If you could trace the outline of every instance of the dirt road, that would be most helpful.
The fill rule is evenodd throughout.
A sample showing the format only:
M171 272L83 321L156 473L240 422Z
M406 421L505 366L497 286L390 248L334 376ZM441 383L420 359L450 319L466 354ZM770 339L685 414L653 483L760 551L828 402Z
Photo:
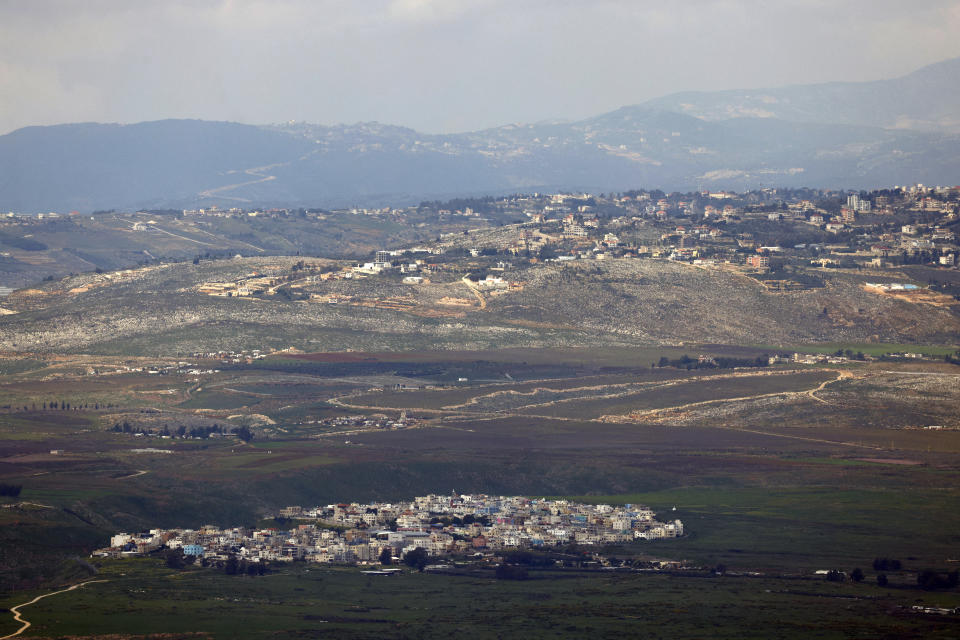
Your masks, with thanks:
M91 580L76 584L68 588L41 595L36 597L30 601L10 608L10 610L14 615L14 621L24 625L14 633L1 637L0 640L5 640L19 636L31 626L31 623L23 618L20 611L21 608L34 604L40 600L51 596L73 590L91 583L102 582L106 582L106 580Z

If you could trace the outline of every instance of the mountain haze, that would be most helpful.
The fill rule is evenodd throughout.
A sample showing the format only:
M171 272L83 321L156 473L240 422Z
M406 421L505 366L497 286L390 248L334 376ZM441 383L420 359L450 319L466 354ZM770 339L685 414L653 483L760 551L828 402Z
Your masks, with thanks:
M298 123L264 126L190 120L171 120L133 124L78 124L24 128L0 137L0 210L26 211L218 206L337 206L399 204L449 196L541 190L612 191L643 187L683 190L698 188L744 189L762 186L815 186L839 188L865 188L913 182L954 184L960 167L960 103L956 99L960 65L960 59L935 64L898 79L863 83L834 83L760 90L676 94L572 123L518 124L468 133L435 135L378 123L327 126Z
M709 120L721 120L738 117L760 117L802 122L860 125L940 132L960 133L960 106L957 88L960 84L960 57L929 65L899 78L866 82L835 82L811 85L799 85L776 88L711 92L683 92L648 101L643 105L651 108L678 112Z

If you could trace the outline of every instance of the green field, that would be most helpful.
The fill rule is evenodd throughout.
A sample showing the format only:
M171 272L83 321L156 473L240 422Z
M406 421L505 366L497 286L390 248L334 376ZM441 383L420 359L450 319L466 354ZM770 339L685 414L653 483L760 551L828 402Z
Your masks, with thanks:
M218 638L291 638L306 637L375 638L447 637L466 633L473 637L611 637L615 636L745 638L846 638L850 637L955 638L956 626L951 618L910 613L912 605L957 606L957 594L938 594L903 589L894 575L888 589L873 584L831 583L809 577L754 577L716 576L703 572L656 574L585 571L532 571L527 581L493 580L491 571L461 575L436 575L405 572L395 576L365 576L355 569L335 569L298 565L259 578L227 576L213 570L170 571L155 560L106 562L91 579L104 580L67 593L55 595L23 610L24 616L34 624L29 633L55 637L66 635L200 632ZM25 601L31 592L0 601L3 607ZM8 621L0 631L15 629Z
M535 572L527 582L495 581L489 571L456 576L411 574L383 579L362 576L354 569L295 566L261 578L229 578L214 571L170 572L149 560L105 564L96 577L110 580L46 599L24 611L35 635L208 631L219 637L431 637L466 628L486 636L566 636L636 634L637 626L669 637L951 637L952 618L924 617L902 608L921 602L957 606L957 591L925 592L912 588L920 569L954 569L960 533L960 478L957 369L942 362L866 363L811 396L803 393L839 376L839 370L818 369L770 375L775 369L704 371L610 365L613 354L582 354L573 375L543 379L542 374L561 370L575 354L473 352L431 361L428 355L354 355L355 363L320 358L240 367L193 382L187 376L134 374L105 377L65 373L84 368L71 362L0 382L0 394L17 402L50 396L72 401L70 410L15 408L0 413L0 482L23 486L18 498L0 497L0 607L90 576L77 561L117 532L154 528L253 525L283 506L408 499L417 495L455 491L575 497L582 501L647 503L662 517L682 518L688 533L682 539L607 549L606 555L686 561L694 569L678 574L595 572ZM398 399L442 406L475 398L470 409L423 415L413 428L333 434L317 420L345 413L370 415ZM278 424L257 422L249 445L231 436L202 439L142 437L110 431L111 424L239 424L256 412L270 415ZM370 387L413 374L430 384L469 369L491 375L506 370L516 379L439 391L371 392ZM904 564L890 589L878 589L870 568L874 557L898 557ZM813 571L859 567L869 575L862 585L825 583ZM643 422L598 422L598 415L686 407ZM80 398L115 398L110 409L74 408ZM370 410L338 409L331 404L336 397L375 404ZM729 571L723 578L706 575L719 564ZM553 402L518 411L527 400ZM204 386L184 405L186 389ZM600 396L636 385L627 395ZM752 623L746 636L741 623L749 614Z
M637 392L621 397L581 400L558 403L548 407L533 407L528 411L535 414L560 417L595 418L605 415L625 414L630 412L681 406L693 403L777 393L803 391L816 388L820 383L836 377L829 372L815 371L784 375L763 375L713 380L708 379L675 384Z

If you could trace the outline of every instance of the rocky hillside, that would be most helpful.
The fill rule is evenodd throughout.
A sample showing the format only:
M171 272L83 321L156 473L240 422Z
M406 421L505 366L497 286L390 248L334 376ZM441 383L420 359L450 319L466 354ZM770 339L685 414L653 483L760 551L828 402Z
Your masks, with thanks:
M868 277L842 273L824 274L826 287L783 293L769 291L756 281L739 274L656 260L626 259L532 266L506 275L519 286L499 295L475 293L457 277L435 277L430 285L402 285L399 280L379 277L318 283L311 290L340 302L214 297L196 291L199 283L244 277L251 272L290 269L295 258L250 258L146 268L126 277L107 280L95 274L73 277L13 293L3 304L12 314L0 316L0 350L23 352L73 351L154 355L218 349L294 348L310 351L483 348L487 347L708 343L784 345L803 342L915 342L953 344L960 333L960 318L956 305L879 295L862 287Z

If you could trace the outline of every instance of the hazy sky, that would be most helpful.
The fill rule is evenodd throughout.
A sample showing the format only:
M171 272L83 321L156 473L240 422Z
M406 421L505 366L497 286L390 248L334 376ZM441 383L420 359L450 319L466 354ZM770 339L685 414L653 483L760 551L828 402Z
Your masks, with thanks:
M167 118L195 118L265 123L295 119L327 124L373 120L435 132L463 131L514 122L585 117L680 90L744 88L839 80L894 78L927 64L960 55L960 1L848 0L228 0L154 1L120 0L0 0L0 134L26 125L84 121L129 122Z

